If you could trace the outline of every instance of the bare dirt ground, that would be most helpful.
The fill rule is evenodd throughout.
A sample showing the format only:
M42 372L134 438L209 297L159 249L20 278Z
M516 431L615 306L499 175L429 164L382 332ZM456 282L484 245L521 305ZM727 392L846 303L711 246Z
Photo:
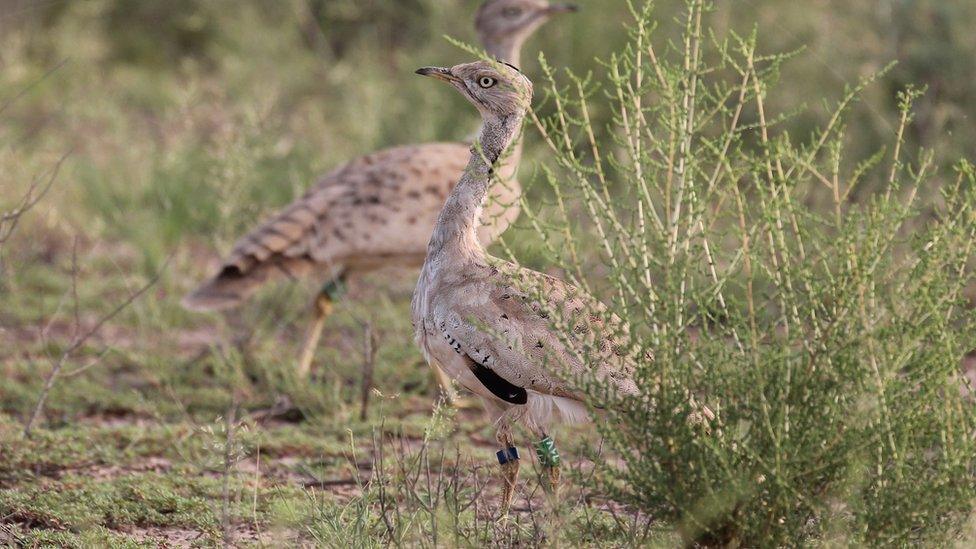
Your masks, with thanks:
M190 547L229 543L234 546L309 545L331 544L354 508L367 525L361 536L414 536L392 516L421 513L434 502L437 513L451 518L438 528L476 536L505 527L510 540L536 532L554 502L541 488L528 440L524 442L522 483L508 521L498 523L499 484L494 463L494 438L479 407L434 409L432 385L416 360L393 359L387 367L408 368L421 384L402 384L390 370L377 378L366 421L359 421L361 390L353 368L337 362L330 371L322 359L312 380L295 389L286 376L270 386L268 367L255 366L267 352L262 344L248 350L236 374L215 379L215 362L229 352L218 328L203 325L182 330L169 330L147 343L144 329L123 323L108 326L89 342L77 363L93 365L57 383L41 423L30 439L22 436L22 422L50 365L38 343L54 349L98 321L86 314L77 325L70 318L10 326L1 333L0 370L4 371L4 419L0 431L0 541L11 544L56 544L80 546L96 543L167 547ZM586 430L578 442L567 436L565 475L560 495L562 504L583 505L602 521L629 516L625 506L585 496L573 481L591 473L594 464L584 455L596 439ZM160 352L167 352L162 366L144 366L132 358ZM338 329L328 336L354 349L355 330ZM338 391L346 395L337 402L317 402L306 394ZM226 420L228 399L236 404L230 437ZM278 334L277 345L293 343L287 335Z

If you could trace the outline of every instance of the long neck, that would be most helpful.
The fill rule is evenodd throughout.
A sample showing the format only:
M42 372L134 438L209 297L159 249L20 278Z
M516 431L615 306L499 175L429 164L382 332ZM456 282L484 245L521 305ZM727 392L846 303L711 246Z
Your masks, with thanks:
M484 45L486 52L489 56L499 60L516 66L520 66L520 53L524 39L517 37L511 37L500 40L486 40Z
M520 147L510 150L510 146L516 138L521 126L522 116L511 116L506 118L486 120L482 127L479 137L472 147L470 160L462 177L447 199L434 228L428 248L428 261L435 257L445 256L462 260L482 257L485 252L477 236L483 206L492 178L496 175L495 168L501 166L503 171L508 171L514 156L514 164L517 165Z
M522 139L517 139L506 148L496 164L496 180L505 184L510 184L515 180L522 155L523 143Z

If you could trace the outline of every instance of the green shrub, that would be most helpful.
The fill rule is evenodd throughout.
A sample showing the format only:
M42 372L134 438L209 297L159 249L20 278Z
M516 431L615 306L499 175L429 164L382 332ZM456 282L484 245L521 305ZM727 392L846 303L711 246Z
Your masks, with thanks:
M581 384L595 400L614 399L608 421L597 421L608 445L624 463L603 460L596 487L664 522L688 543L774 546L825 543L884 545L943 544L959 535L976 498L976 413L961 381L960 360L974 345L974 314L961 295L973 276L968 266L976 240L976 172L967 161L943 171L932 152L904 146L917 90L900 91L897 133L885 149L865 159L846 159L845 118L873 77L848 90L823 128L801 140L780 129L790 113L773 112L766 101L789 55L760 54L756 35L718 34L709 30L709 8L700 0L688 0L681 40L657 41L650 5L635 9L629 46L606 61L606 85L567 72L536 84L537 99L554 114L536 120L553 154L543 178L550 202L525 204L526 215L541 236L548 254L573 282L601 296L630 324L629 341L635 356L654 356L638 366L639 399L608 394L605 385L591 381ZM705 426L693 421L689 394L713 409L716 417ZM613 113L605 132L592 127L591 111ZM851 201L852 192L863 187L878 190Z

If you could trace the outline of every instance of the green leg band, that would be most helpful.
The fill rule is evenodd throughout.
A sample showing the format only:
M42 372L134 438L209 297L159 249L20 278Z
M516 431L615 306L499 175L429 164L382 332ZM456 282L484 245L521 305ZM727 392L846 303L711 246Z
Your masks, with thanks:
M551 437L547 436L535 445L536 452L541 465L545 467L555 467L559 465L561 461L560 456Z
M336 301L345 291L345 278L344 274L340 274L340 275L324 284L320 291L322 293L326 294L332 301Z

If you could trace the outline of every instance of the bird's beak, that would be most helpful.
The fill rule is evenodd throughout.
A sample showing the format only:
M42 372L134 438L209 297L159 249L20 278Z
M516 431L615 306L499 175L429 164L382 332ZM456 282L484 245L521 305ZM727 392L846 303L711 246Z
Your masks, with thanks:
M438 67L424 67L415 71L417 75L428 76L450 83L455 83L458 79L450 70L450 69Z
M555 3L551 3L546 9L546 13L549 15L553 15L563 13L571 13L579 11L580 7L576 4L570 3L559 2Z

